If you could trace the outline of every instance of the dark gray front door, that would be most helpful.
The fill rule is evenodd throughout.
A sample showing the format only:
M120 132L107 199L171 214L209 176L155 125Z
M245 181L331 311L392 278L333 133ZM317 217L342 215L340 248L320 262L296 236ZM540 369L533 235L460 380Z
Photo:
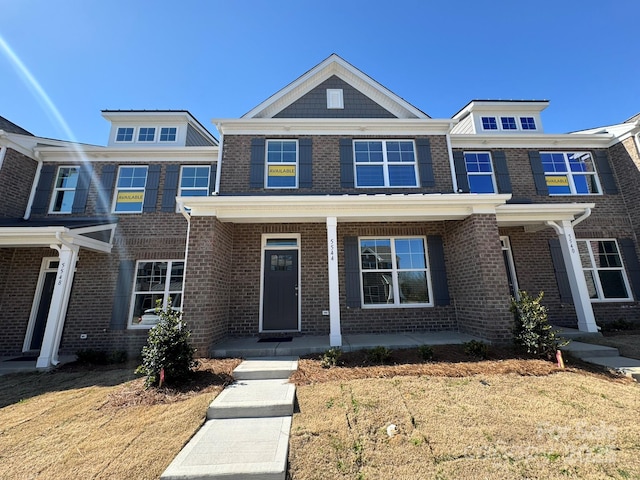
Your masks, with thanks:
M51 302L57 274L56 272L46 272L37 312L30 345L30 350L40 350L42 343Z
M263 302L263 331L298 330L298 250L265 250Z

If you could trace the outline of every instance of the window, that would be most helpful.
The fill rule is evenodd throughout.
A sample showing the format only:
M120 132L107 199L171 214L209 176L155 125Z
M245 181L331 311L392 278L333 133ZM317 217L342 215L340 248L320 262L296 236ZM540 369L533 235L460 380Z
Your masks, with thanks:
M501 122L503 131L504 130L517 130L517 128L516 121L514 117L501 117Z
M297 188L297 181L298 145L296 140L267 140L267 159L266 163L267 175L267 188Z
M357 187L414 187L418 185L417 180L416 157L413 141L400 141L379 140L375 141L354 141L354 153Z
M490 153L488 152L465 152L464 155L470 193L495 193L496 189Z
M138 213L142 212L147 175L147 166L127 166L125 167L120 167L117 180L114 210L115 213Z
M398 237L394 238L363 238L359 239L361 273L362 277L362 297L364 306L422 306L431 305L430 284L427 273L427 256L424 238L420 237Z
M119 127L117 131L116 140L116 142L129 142L133 141L133 137L134 129L133 127Z
M182 307L181 305L184 273L184 261L145 261L137 261L134 289L130 312L130 327L150 328L157 323L159 319L155 311L159 300L162 308L166 308L170 298L174 309L180 311Z
M78 181L79 173L79 167L59 167L55 183L50 210L51 213L71 213Z
M178 195L181 196L205 196L209 195L210 166L182 166L181 171L180 185Z
M520 117L520 119L522 130L536 130L535 119L532 117Z
M138 136L138 142L154 142L155 140L155 127L142 127L139 129Z
M629 287L616 240L610 239L596 239L592 240L577 240L578 249L590 297L593 301L622 300L632 300Z
M160 135L159 140L161 142L174 142L176 141L177 133L177 128L175 127L162 127L160 131Z
M576 195L599 194L601 191L598 178L597 177L592 156L589 152L540 152L541 159L544 171L546 182L550 195Z
M486 130L496 130L498 129L497 122L495 117L481 117L482 125L483 129Z

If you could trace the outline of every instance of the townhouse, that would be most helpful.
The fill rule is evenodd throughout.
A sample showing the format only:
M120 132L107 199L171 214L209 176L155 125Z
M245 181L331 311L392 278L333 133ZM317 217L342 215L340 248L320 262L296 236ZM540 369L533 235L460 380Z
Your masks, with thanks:
M433 119L334 54L238 119L214 119L218 139L186 111L104 111L112 129L106 148L36 138L14 125L5 124L0 138L3 162L0 171L0 306L4 314L0 354L37 354L40 367L55 363L59 351L72 353L79 348L139 350L157 318L152 310L157 300L183 310L200 354L205 356L212 344L226 336L327 335L331 345L340 346L343 334L449 330L471 333L493 342L508 342L511 336L510 298L520 290L543 291L552 323L591 331L617 318L637 320L640 294L640 267L637 254L640 123L636 117L618 125L568 134L544 134L541 114L549 102L473 100L449 119Z

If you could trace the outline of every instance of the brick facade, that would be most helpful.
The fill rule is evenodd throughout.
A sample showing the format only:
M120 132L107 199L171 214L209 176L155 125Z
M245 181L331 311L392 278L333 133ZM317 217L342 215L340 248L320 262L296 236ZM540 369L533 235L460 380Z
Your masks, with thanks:
M37 162L8 147L0 171L0 218L19 218L23 216L25 212L37 166Z

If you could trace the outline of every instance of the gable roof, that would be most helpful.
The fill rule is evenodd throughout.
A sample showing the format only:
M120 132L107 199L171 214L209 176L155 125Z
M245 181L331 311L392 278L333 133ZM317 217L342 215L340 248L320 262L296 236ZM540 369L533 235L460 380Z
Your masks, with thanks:
M395 94L334 53L291 83L245 114L240 118L272 118L279 112L332 76L338 77L390 112L398 118L430 118L428 115Z
M23 135L34 136L34 135L21 127L1 116L0 117L0 130L10 133L18 134Z

